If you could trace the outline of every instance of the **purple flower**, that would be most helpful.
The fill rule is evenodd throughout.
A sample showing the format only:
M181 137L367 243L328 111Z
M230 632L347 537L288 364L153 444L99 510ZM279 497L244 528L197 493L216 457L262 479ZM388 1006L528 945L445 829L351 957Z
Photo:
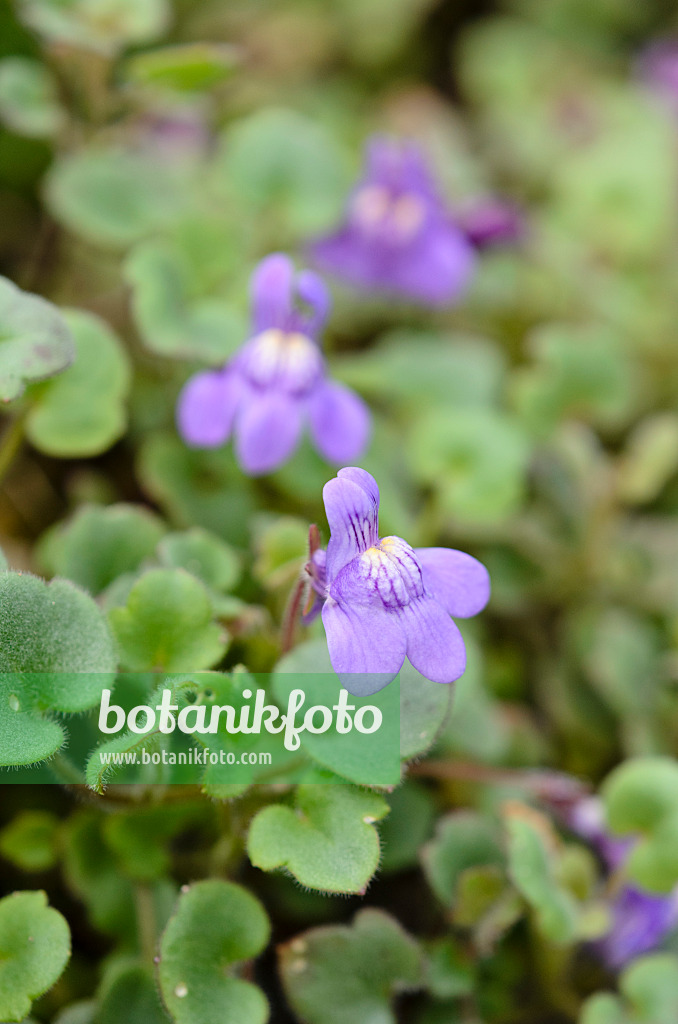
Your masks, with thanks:
M474 558L462 552L444 548L413 549L406 541L394 536L380 539L378 531L379 491L373 476L359 468L346 468L324 486L323 496L331 534L326 552L315 551L307 569L319 597L332 666L349 692L362 696L378 691L391 682L401 669L406 657L421 674L437 683L451 683L463 674L466 661L464 644L460 633L450 616L468 617L477 614L489 600L490 586L487 570Z
M334 233L315 242L311 248L312 256L319 267L364 290L374 290L436 306L453 302L469 284L475 265L473 248L444 205L423 157L415 145L377 137L367 145L365 171L350 197L343 225Z
M521 240L525 233L525 222L522 213L517 206L501 199L490 196L468 203L458 211L456 216L457 222L471 244L481 250L492 246L509 245Z
M613 897L611 904L612 923L606 935L596 943L596 948L610 968L618 970L639 956L656 948L678 924L678 888L668 895L650 893L630 884L624 884ZM597 851L606 867L611 871L622 869L627 858L636 841L634 836L616 837L610 834L606 826L603 804L597 797L589 797L574 803L566 817L570 828L588 841Z
M187 444L197 447L221 446L233 433L236 455L244 471L253 476L271 472L287 460L298 445L303 427L307 424L316 447L327 460L339 464L359 458L367 444L370 428L370 414L365 404L352 390L328 379L318 336L329 313L330 297L322 280L310 271L295 272L290 258L276 253L261 261L252 278L253 336L222 370L203 371L190 378L180 394L177 411L178 429Z
M678 889L666 896L645 892L628 884L621 889L612 904L612 924L608 933L598 944L606 963L617 971L639 956L657 948L678 923Z
M637 64L638 75L647 87L665 100L673 111L678 115L678 39L674 38L658 39L649 45L640 55Z

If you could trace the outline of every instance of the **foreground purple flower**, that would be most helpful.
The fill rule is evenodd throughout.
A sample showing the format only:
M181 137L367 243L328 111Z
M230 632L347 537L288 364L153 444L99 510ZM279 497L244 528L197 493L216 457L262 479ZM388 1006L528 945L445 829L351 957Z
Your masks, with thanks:
M312 256L319 267L362 289L379 291L433 306L450 304L465 290L471 279L475 264L473 248L444 205L423 157L415 145L376 137L367 146L365 173L350 196L344 224L333 234L317 241L311 247Z
M331 536L326 552L314 551L308 570L318 599L315 611L321 610L332 664L346 690L361 697L378 691L392 681L401 669L406 657L421 674L437 683L451 683L463 674L467 660L462 636L450 616L467 617L477 614L488 602L490 591L489 575L482 564L466 553L445 548L414 549L398 536L378 538L379 491L373 476L360 468L346 468L324 486L323 495Z
M261 261L252 279L253 336L222 370L201 372L190 378L181 393L177 410L178 429L188 445L208 448L223 445L233 433L237 459L245 472L254 476L273 471L288 459L299 442L303 428L308 425L313 442L324 458L338 464L358 458L367 446L371 420L365 403L350 389L328 379L318 337L329 312L330 298L324 282L310 271L295 272L290 258L276 253Z
M658 947L670 932L678 926L678 888L668 895L650 893L630 884L625 884L615 894L611 903L612 922L609 931L596 945L602 957L611 969L618 970L636 958ZM568 823L573 830L589 841L599 854L608 870L613 871L622 867L635 842L634 837L613 837L606 828L602 803L595 796L578 801L572 808L568 816Z

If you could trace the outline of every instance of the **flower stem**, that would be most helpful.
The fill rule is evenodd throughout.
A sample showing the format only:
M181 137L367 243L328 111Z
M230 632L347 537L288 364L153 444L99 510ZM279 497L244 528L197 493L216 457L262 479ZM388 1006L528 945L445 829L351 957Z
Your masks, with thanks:
M307 581L302 575L297 582L286 607L283 619L281 631L281 653L286 654L293 648L295 629L307 584Z
M18 415L9 425L5 430L0 441L0 484L2 482L9 469L23 442L24 436L24 425L26 413L25 412Z
M135 887L135 902L138 926L139 946L144 960L152 963L156 952L156 918L152 892L150 886L144 883L138 883Z
M440 779L487 784L502 784L517 785L527 789L542 799L561 801L582 796L587 792L586 784L571 776L557 771L504 768L470 762L446 760L430 760L409 767L409 774Z

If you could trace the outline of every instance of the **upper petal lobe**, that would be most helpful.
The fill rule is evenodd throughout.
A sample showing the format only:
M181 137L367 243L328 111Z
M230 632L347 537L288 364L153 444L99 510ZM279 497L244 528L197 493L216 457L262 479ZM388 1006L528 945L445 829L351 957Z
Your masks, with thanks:
M355 557L378 543L378 527L379 493L376 483L369 473L358 468L340 469L338 476L327 483L322 492L331 533L327 551L327 578L330 583L345 564Z

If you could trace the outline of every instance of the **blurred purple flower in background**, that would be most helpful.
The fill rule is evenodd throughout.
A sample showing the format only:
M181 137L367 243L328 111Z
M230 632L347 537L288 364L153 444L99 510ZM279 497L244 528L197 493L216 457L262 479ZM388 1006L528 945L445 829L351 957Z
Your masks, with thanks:
M343 225L334 233L313 243L310 250L315 263L322 269L364 290L373 290L435 306L448 304L457 299L470 283L475 264L473 247L444 204L422 154L414 143L375 137L367 145L364 174L350 196Z
M618 970L636 958L658 947L667 935L678 926L678 888L666 895L647 892L631 884L625 884L613 895L610 906L612 918L610 929L596 945L603 958L610 968ZM613 871L622 868L627 857L635 842L634 837L616 837L610 834L606 826L603 805L597 797L587 797L574 804L567 816L569 827L588 841L596 849L607 869Z
M463 674L466 662L465 647L460 633L450 616L467 617L477 614L487 603L490 593L489 573L481 563L466 553L446 548L413 549L407 542L396 536L378 538L379 489L372 475L359 468L346 468L324 486L323 496L331 534L326 552L315 551L307 569L319 600L314 611L321 609L332 665L348 692L364 696L383 688L396 677L407 657L420 674L438 683L451 683Z
M290 258L278 253L265 258L255 270L252 280L253 336L222 370L203 371L190 378L180 394L177 411L178 430L188 445L199 447L220 447L233 433L236 455L243 470L252 476L272 472L288 459L298 444L304 425L308 425L314 445L327 460L339 464L357 459L366 447L370 430L370 414L364 402L352 390L328 379L318 337L330 310L330 296L321 278L307 270L296 273Z
M678 115L678 38L657 39L641 52L637 61L637 73L642 82L652 91L666 101L675 114Z
M520 241L525 236L525 220L522 211L514 204L492 196L488 196L468 202L456 212L456 221L470 243L478 249L482 250L493 246L510 245Z

